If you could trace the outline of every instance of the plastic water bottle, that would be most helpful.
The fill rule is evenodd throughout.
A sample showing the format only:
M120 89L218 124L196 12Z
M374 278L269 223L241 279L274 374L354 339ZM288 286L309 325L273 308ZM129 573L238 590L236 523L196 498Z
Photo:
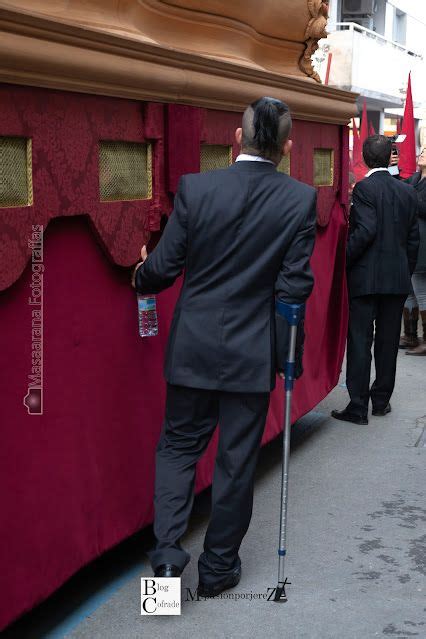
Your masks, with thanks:
M152 295L145 295L137 294L138 311L139 333L140 337L158 336L158 326L156 306L156 298Z

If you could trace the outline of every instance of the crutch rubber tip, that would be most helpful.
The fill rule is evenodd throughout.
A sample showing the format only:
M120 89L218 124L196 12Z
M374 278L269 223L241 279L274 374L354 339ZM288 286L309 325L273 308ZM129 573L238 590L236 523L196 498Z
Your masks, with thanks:
M276 588L275 593L274 601L277 602L287 602L287 597L285 592L285 588L284 584L280 583L282 584L278 584Z

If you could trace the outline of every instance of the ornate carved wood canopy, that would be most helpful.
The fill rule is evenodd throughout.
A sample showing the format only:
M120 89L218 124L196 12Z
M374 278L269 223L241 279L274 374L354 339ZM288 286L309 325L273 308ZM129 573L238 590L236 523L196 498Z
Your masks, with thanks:
M347 121L355 111L355 95L319 85L310 60L319 38L324 37L329 2L318 0L232 0L77 0L0 0L0 81L148 100L178 102L228 110L241 110L257 96L272 94L287 101L297 118L340 123Z

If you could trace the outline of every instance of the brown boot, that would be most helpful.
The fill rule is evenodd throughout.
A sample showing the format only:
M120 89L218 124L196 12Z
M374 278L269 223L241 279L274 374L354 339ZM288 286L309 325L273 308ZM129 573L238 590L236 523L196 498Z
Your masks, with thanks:
M426 356L426 311L421 311L421 315L423 328L423 341L415 348L406 352L407 355Z
M403 311L404 331L404 335L400 337L399 348L403 349L408 348L412 349L418 346L419 344L417 333L417 327L418 323L419 311L418 307L413 307L410 313L409 309L404 307Z

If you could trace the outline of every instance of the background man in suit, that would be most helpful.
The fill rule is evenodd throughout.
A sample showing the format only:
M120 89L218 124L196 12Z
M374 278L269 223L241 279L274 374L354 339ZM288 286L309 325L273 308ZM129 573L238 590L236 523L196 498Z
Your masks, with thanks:
M388 170L392 145L391 140L381 135L368 137L363 146L364 161L370 169L365 179L356 184L353 194L347 250L347 273L350 302L349 324L347 348L347 385L350 397L350 404L342 411L331 411L335 418L359 424L368 424L368 405L371 396L373 415L384 416L392 410L389 402L394 388L397 357L403 307L411 288L411 276L415 268L419 244L419 232L417 214L417 199L413 187L392 178ZM376 379L370 388L371 349L375 322L374 350Z
M190 558L179 542L186 529L192 506L196 463L206 448L216 427L220 422L219 441L212 490L212 509L202 554L198 560L200 596L211 596L237 584L241 573L241 563L238 551L251 519L255 468L269 405L270 392L275 386L277 369L283 368L285 354L275 314L275 296L289 303L305 303L313 287L310 259L314 246L316 215L316 190L275 170L283 155L291 151L291 118L287 104L272 98L261 98L247 108L236 136L242 152L230 168L183 176L180 180L173 211L157 246L148 257L144 246L142 252L143 262L136 266L134 277L136 290L141 293L156 293L171 285L185 267L185 276L169 334L164 369L167 386L165 419L156 457L155 508L154 532L157 540L156 547L149 554L156 576L179 576Z

